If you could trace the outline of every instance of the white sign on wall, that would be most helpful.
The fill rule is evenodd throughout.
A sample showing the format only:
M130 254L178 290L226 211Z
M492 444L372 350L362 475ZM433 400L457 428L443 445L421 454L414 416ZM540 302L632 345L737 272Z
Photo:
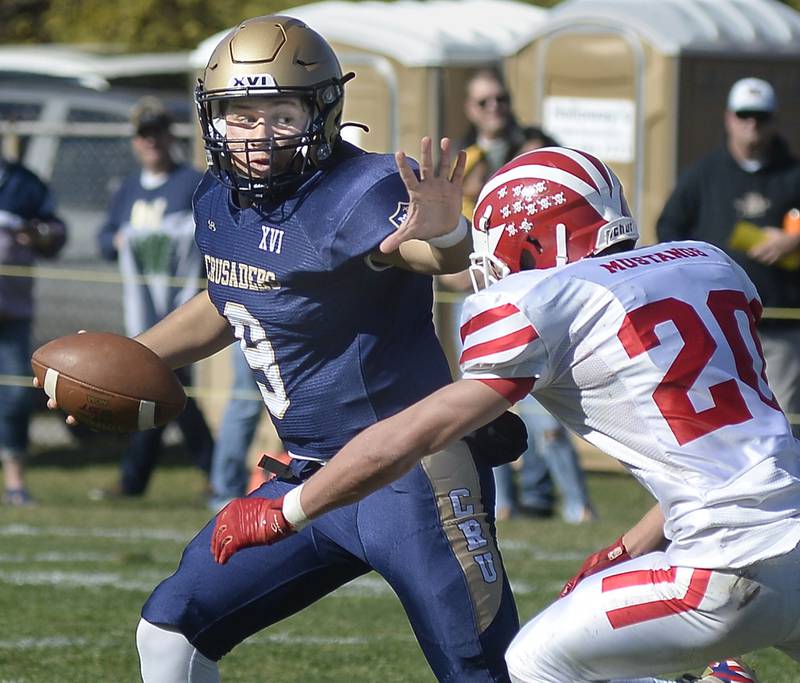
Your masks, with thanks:
M607 162L631 163L634 158L635 124L635 109L633 101L621 99L591 98L550 96L544 100L542 125L545 131L556 139L560 145L582 149Z

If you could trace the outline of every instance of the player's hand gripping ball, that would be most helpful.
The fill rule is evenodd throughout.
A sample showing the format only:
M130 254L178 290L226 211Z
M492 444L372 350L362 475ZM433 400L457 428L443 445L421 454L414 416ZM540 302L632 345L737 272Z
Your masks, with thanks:
M294 528L285 518L282 510L284 498L275 499L255 498L241 498L235 499L225 506L217 516L212 536L211 551L216 562L223 565L235 553L244 548L259 545L270 545L294 533Z
M110 333L87 332L58 338L38 348L32 356L31 363L38 384L61 409L79 422L97 430L115 432L130 432L148 429L165 424L175 418L185 408L186 394L172 369L146 346L130 338Z

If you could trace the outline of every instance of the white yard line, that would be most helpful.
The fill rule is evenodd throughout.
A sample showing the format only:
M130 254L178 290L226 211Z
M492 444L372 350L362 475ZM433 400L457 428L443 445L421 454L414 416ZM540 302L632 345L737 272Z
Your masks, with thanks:
M143 593L149 593L167 575L156 571L138 572L138 579L131 579L118 572L99 572L55 570L49 571L38 570L4 571L0 570L0 583L18 586L46 586L67 589L76 588L80 589L112 587L116 590L124 590ZM390 586L380 577L374 574L360 577L340 588L326 597L330 599L353 598L382 598L395 595ZM518 596L541 592L552 593L561 588L561 582L532 583L512 581L511 585L513 593Z
M28 569L20 571L0 571L0 582L23 586L55 586L63 588L100 588L112 586L118 589L149 593L168 573L156 571L137 572L138 579L131 579L118 572L40 571ZM186 544L191 535L174 529L79 527L40 527L22 524L0 525L0 536L33 537L103 538L169 541ZM90 562L119 564L120 553L44 551L46 552L0 554L0 564L25 564L29 567L36 564ZM510 556L526 555L531 560L544 562L559 561L577 562L585 557L582 553L545 551L534 544L523 541L507 540L501 543L501 550ZM384 597L394 594L391 588L379 575L371 574L358 578L328 596L334 598L367 597ZM551 581L544 584L512 581L512 589L515 595L526 595L539 591L550 593L559 589L561 585Z
M124 590L149 593L164 576L153 572L139 572L140 577L144 574L147 578L140 580L133 580L118 573L108 572L45 571L0 571L0 583L4 583L19 586L47 586L63 588L78 588L82 589L112 587L116 590Z
M33 563L86 563L119 562L120 553L78 552L45 551L32 553L19 552L12 554L0 553L0 564L24 564L29 565Z
M49 536L82 537L173 541L186 544L194 534L172 529L148 528L69 527L40 527L22 524L0 525L0 536ZM512 539L500 539L499 546L501 551L510 554L524 554L535 561L567 561L582 560L592 549L587 549L585 553L573 551L554 552L545 550L533 543Z
M341 637L335 636L304 636L298 635L262 633L255 635L244 641L241 645L258 645L269 644L323 646L327 645L346 646L360 646L388 640L399 642L414 642L413 635L393 635ZM115 647L119 645L119 640L109 639L94 639L66 636L52 636L39 638L0 639L0 650L62 649L91 646L96 649Z
M171 529L147 528L114 528L92 527L40 527L22 524L0 525L0 536L29 536L84 537L147 540L172 541L180 543L187 543L194 534Z
M582 561L588 553L593 552L592 548L585 551L587 552L568 551L549 551L545 550L531 542L512 539L503 539L501 538L498 543L499 548L504 554L525 555L530 559L538 561Z

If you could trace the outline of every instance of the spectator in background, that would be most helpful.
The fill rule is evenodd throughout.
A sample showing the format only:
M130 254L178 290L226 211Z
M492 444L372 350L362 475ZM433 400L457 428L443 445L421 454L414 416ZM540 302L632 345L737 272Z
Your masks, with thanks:
M498 520L505 520L518 513L536 517L551 517L556 505L556 487L561 495L561 517L569 523L578 524L596 519L590 502L584 476L574 447L565 429L531 396L516 405L516 410L525 423L529 436L528 449L516 463L498 466L493 469L496 489L495 513ZM476 143L468 147L462 211L471 221L478 193L490 176L502 165L518 154L543 147L556 146L556 141L537 126L518 127L511 113L511 100L498 73L491 70L480 70L469 80L465 109L473 127L468 140L474 138ZM472 290L468 270L458 274L441 276L438 280L441 287L448 290L463 291ZM457 330L460 316L460 304L452 314ZM480 140L492 151L495 156L484 153Z
M797 251L800 246L800 233L791 220L800 206L800 165L777 130L777 99L771 83L757 78L745 78L736 82L730 90L724 115L725 143L683 172L657 223L658 241L693 239L707 241L722 248L745 270L756 286L764 307L800 308L800 261ZM800 319L778 319L766 317L760 321L759 333L766 361L766 374L779 404L790 417L800 414ZM795 416L793 428L796 436L800 434Z
M66 242L66 226L55 214L55 203L49 188L34 174L22 166L0 158L0 266L32 266L37 257L51 258L57 255ZM33 503L24 480L24 458L27 452L32 392L29 386L3 381L0 385L0 459L3 465L4 483L3 503L20 507ZM30 342L34 306L32 292L32 277L0 276L0 375L15 376L28 376L30 372Z
M544 147L559 146L555 139L546 133L538 126L527 126L522 129L523 138L523 142L515 152L514 156L521 154L528 151L532 151Z
M514 156L525 138L512 112L511 99L500 72L494 68L482 68L475 72L467 83L464 110L470 126L460 145L467 151L464 184L464 214L471 219L475 200L486 179Z
M112 199L107 219L99 234L99 243L103 257L109 260L118 259L123 282L123 300L126 335L133 337L154 324L198 292L203 268L201 255L194 242L194 222L192 216L192 195L202 175L192 167L177 160L174 139L171 132L172 117L158 99L146 96L134 107L131 118L134 129L132 148L141 168L127 178ZM111 489L90 491L90 497L97 499L143 495L159 457L164 427L132 434L122 459L120 482ZM189 397L185 410L177 420L193 463L208 476L214 447L211 433L195 401ZM189 383L190 373L185 369L177 374L183 383Z

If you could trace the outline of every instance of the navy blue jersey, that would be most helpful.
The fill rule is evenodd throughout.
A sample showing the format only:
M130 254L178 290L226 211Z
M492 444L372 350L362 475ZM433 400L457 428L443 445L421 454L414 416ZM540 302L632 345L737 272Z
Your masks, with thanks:
M317 173L280 205L240 209L229 192L208 173L198 188L194 202L197 244L204 255L212 303L233 325L282 441L291 454L309 458L329 459L355 434L377 421L395 413L450 381L449 368L432 326L432 278L395 268L375 269L364 259L399 225L408 197L392 156L369 154L345 143L339 151L335 166Z
M63 247L66 240L65 226L55 214L55 200L48 187L31 171L19 164L0 162L0 265L32 266L37 256L52 256ZM30 319L33 314L33 279L24 277L0 276L0 319L8 318ZM19 244L16 240L15 232L26 228L31 219L54 221L51 225L51 238L54 244L54 253L44 254L33 246Z

